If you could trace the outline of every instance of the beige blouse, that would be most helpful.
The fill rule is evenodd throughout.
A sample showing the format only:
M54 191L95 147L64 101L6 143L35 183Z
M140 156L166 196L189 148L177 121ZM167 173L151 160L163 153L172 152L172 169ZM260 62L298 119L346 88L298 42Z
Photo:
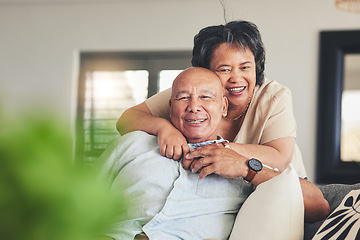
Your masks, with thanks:
M280 138L289 137L296 137L296 121L293 113L292 102L292 96L289 89L279 84L278 82L265 79L264 83L260 86L256 85L254 90L254 94L242 125L234 141L235 143L250 144L258 144L260 145ZM152 115L164 118L170 120L169 115L169 100L171 96L171 89L168 89L151 97L145 101ZM293 164L299 175L307 176L300 151L296 144L293 160Z

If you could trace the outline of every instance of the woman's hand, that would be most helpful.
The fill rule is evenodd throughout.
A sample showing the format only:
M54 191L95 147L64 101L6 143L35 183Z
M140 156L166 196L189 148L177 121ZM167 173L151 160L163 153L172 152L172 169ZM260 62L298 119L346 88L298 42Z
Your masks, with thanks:
M117 123L117 129L122 135L135 130L141 130L158 137L158 142L160 150L161 155L178 160L189 152L189 147L185 138L182 133L175 128L168 120L158 117L152 116L150 111L145 102L130 108L125 111L120 118Z
M177 129L171 125L168 126L170 127L164 127L160 129L157 135L158 137L158 142L160 150L161 155L165 156L169 158L173 158L174 160L178 160L183 156L184 156L189 153L190 150L186 140L183 134Z
M190 169L194 173L199 171L199 179L202 179L208 175L214 173L223 176L227 178L232 178L243 177L247 175L248 169L246 163L248 159L235 151L231 149L225 147L221 144L212 144L199 147L190 152L183 160L183 165L184 169Z

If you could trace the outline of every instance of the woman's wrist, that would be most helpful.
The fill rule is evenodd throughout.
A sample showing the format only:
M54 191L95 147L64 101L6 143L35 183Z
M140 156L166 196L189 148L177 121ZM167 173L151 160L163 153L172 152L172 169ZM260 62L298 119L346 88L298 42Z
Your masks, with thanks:
M171 122L166 119L162 118L158 118L156 121L156 124L152 127L154 127L154 131L153 134L157 136L158 136L160 132L164 132L168 130L166 129L171 130L176 129Z

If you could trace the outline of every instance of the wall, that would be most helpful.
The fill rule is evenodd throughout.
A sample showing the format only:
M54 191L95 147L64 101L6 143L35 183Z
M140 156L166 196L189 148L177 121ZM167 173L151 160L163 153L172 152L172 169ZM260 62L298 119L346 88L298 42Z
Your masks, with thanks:
M218 0L65 0L0 0L0 94L4 112L8 114L25 109L36 109L38 105L55 109L68 120L73 119L75 112L78 62L77 58L79 51L88 50L191 50L193 36L202 28L209 25L220 24L224 22L222 7ZM334 0L306 0L300 1L290 0L274 0L270 1L256 0L249 1L241 0L226 0L227 20L243 19L255 22L262 33L267 53L266 74L268 78L278 81L292 89L294 110L298 125L298 144L302 150L304 159L310 178L314 180L315 156L319 34L320 30L360 29L360 14L348 13L335 9Z

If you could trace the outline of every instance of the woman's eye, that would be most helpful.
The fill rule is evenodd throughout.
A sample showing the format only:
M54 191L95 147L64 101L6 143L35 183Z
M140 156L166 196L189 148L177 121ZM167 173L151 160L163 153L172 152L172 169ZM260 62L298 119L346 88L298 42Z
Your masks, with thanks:
M218 72L222 73L226 73L230 72L230 69L219 69Z

